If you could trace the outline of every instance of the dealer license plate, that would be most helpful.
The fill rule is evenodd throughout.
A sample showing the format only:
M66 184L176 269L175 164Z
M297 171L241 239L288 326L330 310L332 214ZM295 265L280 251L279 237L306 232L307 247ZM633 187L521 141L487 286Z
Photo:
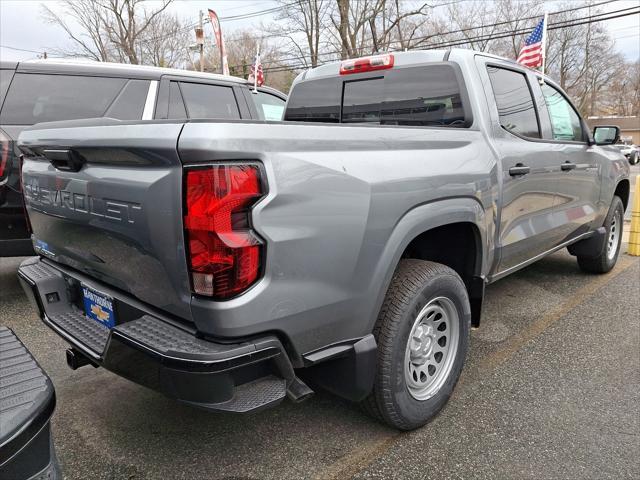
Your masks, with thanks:
M85 313L87 316L111 329L115 326L115 317L112 298L84 285L81 285Z

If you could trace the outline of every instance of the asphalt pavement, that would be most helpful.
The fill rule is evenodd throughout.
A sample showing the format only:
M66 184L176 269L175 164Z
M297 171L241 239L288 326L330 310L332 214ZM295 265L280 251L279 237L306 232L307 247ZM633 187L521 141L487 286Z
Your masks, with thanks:
M54 439L66 479L310 479L381 478L610 479L640 478L640 257L621 256L615 270L602 276L580 273L574 258L561 251L489 287L481 327L472 332L471 350L461 381L447 407L431 424L411 433L399 433L367 417L354 405L321 392L302 404L284 403L273 409L250 415L211 414L180 404L101 369L86 367L74 372L68 369L64 360L65 342L41 323L22 292L15 275L20 259L0 259L0 324L12 327L50 375L57 389L57 409L53 419Z

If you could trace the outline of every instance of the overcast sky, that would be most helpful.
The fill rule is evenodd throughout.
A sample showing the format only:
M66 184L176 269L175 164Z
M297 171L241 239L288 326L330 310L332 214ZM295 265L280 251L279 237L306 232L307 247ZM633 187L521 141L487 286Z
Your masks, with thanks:
M42 18L42 4L47 4L53 11L61 11L60 3L55 0L36 1L28 0L0 0L0 60L23 60L37 58L41 52L57 48L70 47L70 40L60 28L46 23ZM271 0L180 0L170 6L170 10L177 13L183 20L196 21L200 10L206 11L207 7L216 10L220 17L232 16L264 10L277 5ZM616 47L628 60L637 60L640 56L640 15L633 15L604 22L616 42ZM235 29L257 27L261 21L269 21L274 18L268 14L246 19L223 22L222 27L227 34ZM603 6L608 11L639 5L639 0L620 0ZM560 2L550 1L547 6L547 11L553 11Z

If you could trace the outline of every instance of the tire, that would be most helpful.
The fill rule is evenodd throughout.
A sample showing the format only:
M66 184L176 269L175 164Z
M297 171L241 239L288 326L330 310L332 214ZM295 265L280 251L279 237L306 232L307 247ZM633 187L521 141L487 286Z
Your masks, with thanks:
M640 153L637 151L635 151L630 154L629 161L630 165L635 165L639 162L640 158Z
M378 345L376 375L372 392L362 403L364 410L374 417L400 430L412 430L425 424L439 412L449 399L458 380L468 351L471 319L469 300L464 283L455 271L441 264L413 259L405 259L400 262L387 292L373 332ZM409 344L409 337L412 332L415 339Z
M605 219L604 226L606 230L606 236L600 251L594 256L577 256L578 265L583 272L594 273L607 273L615 266L620 252L623 231L624 217L624 207L622 201L619 197L614 196L608 213Z

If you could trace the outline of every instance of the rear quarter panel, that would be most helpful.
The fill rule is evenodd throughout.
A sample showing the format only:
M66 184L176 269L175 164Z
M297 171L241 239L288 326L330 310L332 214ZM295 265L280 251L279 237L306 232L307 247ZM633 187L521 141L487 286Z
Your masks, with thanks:
M185 165L228 160L257 159L263 163L269 184L268 195L253 208L253 226L266 241L267 257L265 275L252 289L236 299L220 303L198 298L192 300L192 316L200 330L216 336L236 336L271 330L285 333L299 354L340 340L359 337L371 332L384 293L402 251L411 239L429 228L456 221L472 221L482 234L483 250L491 236L497 191L497 172L495 159L481 132L473 129L343 126L278 123L263 125L194 122L185 125L179 141L179 153Z

